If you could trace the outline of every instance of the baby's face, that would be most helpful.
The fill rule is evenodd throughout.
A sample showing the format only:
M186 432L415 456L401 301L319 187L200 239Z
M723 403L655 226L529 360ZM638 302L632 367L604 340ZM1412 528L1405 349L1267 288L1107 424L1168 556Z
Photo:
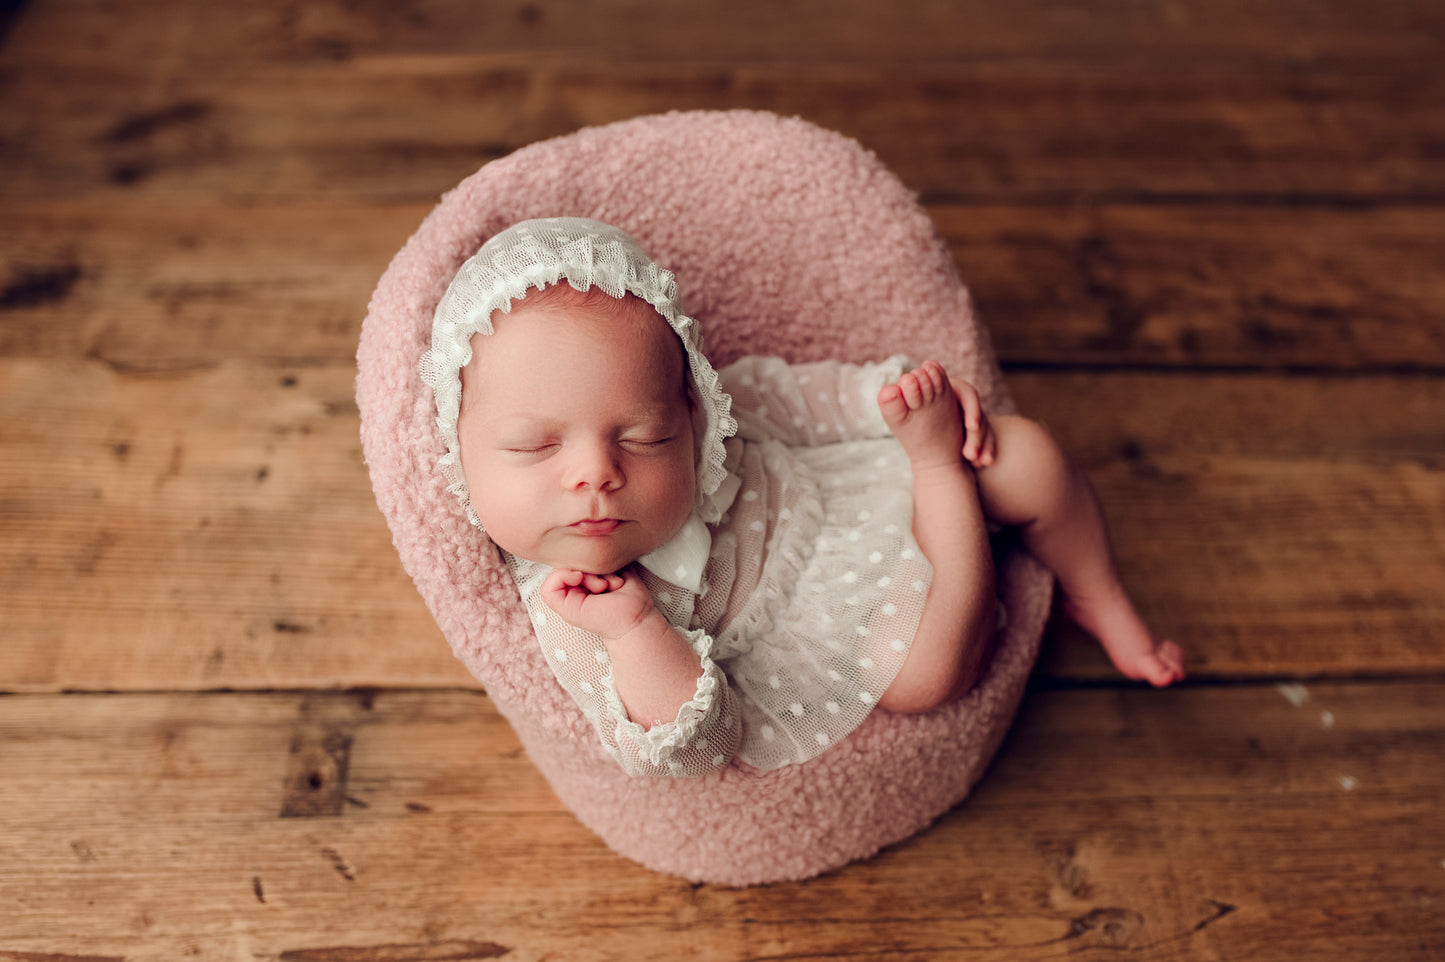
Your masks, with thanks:
M476 512L494 543L515 555L552 566L602 574L616 571L671 539L690 515L695 496L695 448L681 342L651 306L633 297L602 307L591 307L564 283L539 300L536 294L493 316L494 334L473 337L474 358L463 371L463 402L458 426L462 465Z

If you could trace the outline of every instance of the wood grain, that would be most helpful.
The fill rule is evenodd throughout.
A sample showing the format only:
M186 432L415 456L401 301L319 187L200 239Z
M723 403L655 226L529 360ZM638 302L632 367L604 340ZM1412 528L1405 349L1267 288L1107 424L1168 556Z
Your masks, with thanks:
M6 199L132 194L151 200L179 197L271 202L301 199L431 200L477 166L526 144L588 126L674 109L760 109L801 116L860 140L930 202L1055 203L1209 198L1331 206L1402 202L1437 206L1445 192L1445 176L1430 158L1445 131L1438 105L1445 81L1424 65L1406 78L1373 70L1276 68L1262 75L1246 70L1155 74L1144 88L1134 72L976 63L869 68L846 63L804 67L676 65L517 53L429 57L387 56L353 61L251 64L158 76L155 63L72 70L58 64L37 64L15 77L15 97L3 114Z
M1388 207L1365 210L1299 209L1211 203L1166 208L1118 205L1048 208L934 206L931 210L1005 365L1098 366L1364 371L1440 371L1445 357L1445 326L1432 320L1445 296L1445 218L1420 207Z
M273 0L242 5L194 5L181 0L153 0L152 8L171 28L162 31L103 0L54 0L27 8L7 55L27 66L53 61L69 64L123 61L131 52L183 65L236 61L344 60L367 55L515 51L608 54L618 61L796 63L841 61L869 64L1020 60L1099 66L1126 61L1158 71L1187 71L1202 63L1369 63L1391 67L1420 61L1445 48L1439 9L1405 0L1387 0L1367 10L1348 0L1278 0L1268 5L1232 6L1206 0L1183 0L1160 7L1122 3L1098 9L1062 6L1043 0L1020 0L1005 7L979 0L921 6L904 19L868 0L841 0L780 6L767 0L739 0L724 7L701 0L677 0L666 16L641 18L650 8L633 0L597 0L584 6L511 0L413 0L403 5L319 2L297 7Z
M7 523L0 529L5 581L0 597L8 640L6 688L54 687L270 686L393 683L466 684L466 675L454 662L399 564L366 478L352 387L354 368L273 368L232 363L200 372L153 375L124 374L99 363L3 362L2 478Z
M10 199L124 192L148 197L431 199L480 162L577 128L670 109L753 108L800 115L858 138L929 199L1030 202L1206 196L1332 204L1399 200L1439 204L1445 185L1435 154L1445 133L1438 62L1445 50L1440 14L1416 2L1380 5L1281 3L1240 8L1183 0L1158 7L1120 5L1098 12L1035 0L1008 8L982 2L915 7L904 30L891 10L862 0L841 4L687 3L658 19L630 0L567 6L539 3L283 4L197 5L171 0L149 7L165 31L100 1L35 5L20 17L4 50L7 96L0 104L0 158L8 169L0 195Z
M1445 691L1424 682L1398 685L1316 685L1298 709L1270 687L1152 692L1091 691L1040 693L1030 698L999 761L971 800L931 829L871 860L808 883L744 890L699 886L647 872L611 853L561 809L482 694L461 692L345 694L18 696L0 700L7 830L0 898L26 910L0 919L0 944L11 950L151 959L176 957L363 960L504 958L671 959L853 958L1025 960L1126 952L1143 959L1338 957L1425 961L1445 945L1445 923L1436 909L1445 895L1445 825L1436 814L1435 788L1445 753ZM321 725L353 739L343 812L330 817L280 818L292 739Z
M1035 207L934 205L930 210L991 333L996 351L1006 366L1219 368L1409 372L1445 369L1445 209L1298 210L1202 204L1168 210L1145 206ZM0 251L0 355L98 358L124 370L142 372L205 367L234 356L304 364L351 361L370 292L396 250L416 228L431 206L150 204L133 199L98 202L29 202L9 205Z

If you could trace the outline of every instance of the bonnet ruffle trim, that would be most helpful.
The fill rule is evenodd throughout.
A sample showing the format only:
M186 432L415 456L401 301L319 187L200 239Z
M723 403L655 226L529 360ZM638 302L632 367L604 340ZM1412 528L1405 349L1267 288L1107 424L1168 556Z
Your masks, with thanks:
M472 525L481 528L461 466L458 427L461 392L460 372L472 359L471 339L476 333L492 334L492 312L510 312L512 302L523 298L529 290L541 290L565 280L582 293L596 286L616 299L630 293L649 303L682 340L698 400L706 420L698 450L696 511L704 522L717 523L724 509L714 497L726 477L724 440L736 433L737 423L731 413L731 398L721 389L717 372L703 354L699 325L683 311L674 275L653 262L628 233L599 221L583 218L550 218L518 222L487 241L458 271L434 313L431 348L421 357L421 379L433 389L437 409L436 426L447 450L437 459L450 491L460 500Z

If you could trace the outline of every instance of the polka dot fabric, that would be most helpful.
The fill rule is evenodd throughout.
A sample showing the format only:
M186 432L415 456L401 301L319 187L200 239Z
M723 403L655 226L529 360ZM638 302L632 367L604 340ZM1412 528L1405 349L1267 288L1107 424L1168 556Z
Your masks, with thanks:
M806 761L841 742L867 717L904 662L917 627L932 570L912 538L911 476L907 458L880 418L875 399L882 385L897 379L907 364L902 357L880 364L850 365L828 362L791 366L776 358L746 358L720 374L737 410L746 412L733 447L742 491L714 539L714 567L736 572L731 582L718 579L700 605L699 624L716 626L717 658L738 690L743 725L740 758L763 770Z
M746 356L778 355L794 365L831 359L859 363L899 354L934 358L978 387L990 411L1015 410L947 250L910 192L859 144L802 121L759 112L727 111L652 115L543 141L487 165L446 195L396 256L379 282L360 336L357 387L363 448L378 502L403 563L456 655L479 681L564 804L614 850L651 868L697 881L743 886L806 877L844 865L919 831L966 796L1001 743L1021 697L1049 611L1051 577L1020 551L1000 557L998 584L1008 618L979 686L960 700L921 717L872 711L842 741L805 762L764 771L736 758L699 778L640 778L628 775L600 743L595 729L551 671L506 563L469 520L436 464L446 450L436 436L434 399L417 374L436 308L456 271L492 234L528 218L578 216L618 225L677 276L692 314L707 331L709 357L720 369ZM714 551L710 566L757 564L738 554L725 561Z

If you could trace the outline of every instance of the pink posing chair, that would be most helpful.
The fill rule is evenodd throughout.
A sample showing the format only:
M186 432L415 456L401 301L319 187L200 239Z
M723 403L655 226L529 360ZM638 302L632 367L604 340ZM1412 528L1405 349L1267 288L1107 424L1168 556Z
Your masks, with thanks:
M433 401L417 370L428 344L433 312L455 271L489 236L524 218L580 215L615 224L632 234L659 264L675 272L689 313L700 321L713 365L720 367L745 354L773 354L795 363L828 358L865 362L897 353L936 358L980 389L991 412L1013 411L985 333L933 225L907 189L857 142L797 120L754 111L674 113L633 119L535 144L485 166L444 196L380 278L361 334L357 388L363 444L375 492L403 562L456 655L485 687L561 800L614 850L649 867L697 881L744 885L805 878L862 858L917 832L965 797L995 753L1018 706L1047 618L1053 581L1044 567L1017 549L1001 558L998 585L1007 620L984 678L966 697L929 715L902 716L876 711L844 742L806 763L763 773L738 762L699 780L630 778L604 751L588 722L546 666L518 594L493 545L469 523L435 465L442 448L433 424Z

